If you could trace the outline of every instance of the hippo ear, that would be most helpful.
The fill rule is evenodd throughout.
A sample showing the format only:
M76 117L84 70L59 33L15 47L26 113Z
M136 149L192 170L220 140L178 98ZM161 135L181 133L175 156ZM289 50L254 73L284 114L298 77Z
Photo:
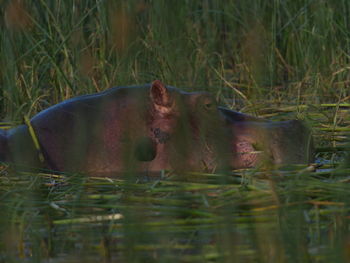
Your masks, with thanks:
M152 100L155 105L167 108L169 108L171 103L170 96L169 92L165 85L159 80L155 80L151 85L150 94Z

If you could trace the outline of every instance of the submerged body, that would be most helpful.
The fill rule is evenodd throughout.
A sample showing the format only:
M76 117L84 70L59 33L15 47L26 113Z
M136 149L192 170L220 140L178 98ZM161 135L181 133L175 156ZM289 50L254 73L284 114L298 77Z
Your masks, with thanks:
M151 84L138 87L116 87L101 93L77 97L55 105L39 113L31 119L31 125L39 142L44 161L40 161L38 151L33 142L33 135L29 134L28 126L22 125L6 132L1 130L0 135L0 160L12 162L25 168L46 168L56 171L81 172L93 175L109 174L129 170L151 172L165 169L178 170L208 170L251 167L257 165L262 159L259 154L251 152L257 144L266 152L274 163L308 163L309 147L301 131L306 128L297 121L283 122L269 122L215 106L215 100L207 93L202 92L188 93L175 88L166 86L158 80Z

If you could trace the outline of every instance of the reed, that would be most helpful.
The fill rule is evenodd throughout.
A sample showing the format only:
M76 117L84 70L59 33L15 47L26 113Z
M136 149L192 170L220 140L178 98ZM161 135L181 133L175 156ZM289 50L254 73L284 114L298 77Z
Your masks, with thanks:
M133 0L127 2L90 0L82 2L69 1L26 1L13 0L1 2L0 8L3 19L0 24L1 36L1 57L2 69L0 77L1 93L1 112L3 118L20 120L24 114L32 115L44 108L74 95L103 90L115 85L125 85L149 82L157 78L167 83L190 90L209 89L229 105L240 108L262 101L271 100L278 103L294 100L299 104L346 103L349 99L349 36L348 31L350 6L346 0L332 1L266 1L243 2L232 0L223 2L217 1L175 1L171 4L158 1ZM233 99L238 99L235 106Z

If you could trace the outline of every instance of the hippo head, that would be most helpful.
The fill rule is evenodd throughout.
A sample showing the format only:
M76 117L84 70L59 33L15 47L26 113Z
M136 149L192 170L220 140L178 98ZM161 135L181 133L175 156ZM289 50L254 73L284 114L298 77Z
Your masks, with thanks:
M151 84L149 91L150 100L148 122L147 121L148 136L140 138L135 148L137 157L139 161L144 162L143 166L147 166L149 170L154 171L163 169L186 170L215 170L218 166L223 167L226 156L222 153L226 153L224 139L226 136L223 127L221 118L214 98L209 94L205 92L195 92L191 93L185 92L173 87L165 86L161 81L157 80Z

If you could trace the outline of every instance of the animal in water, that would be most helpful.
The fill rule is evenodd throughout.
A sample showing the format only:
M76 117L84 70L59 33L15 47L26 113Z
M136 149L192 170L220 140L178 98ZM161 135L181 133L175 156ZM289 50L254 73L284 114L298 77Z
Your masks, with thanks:
M268 159L277 164L288 163L308 163L312 157L312 147L311 132L299 121L274 122L257 118L220 107L216 103L214 98L208 92L185 92L174 87L164 85L161 81L155 80L150 84L128 87L115 87L99 93L75 97L50 107L36 115L27 123L8 130L0 130L0 161L12 163L22 170L48 169L59 172L77 172L97 176L119 174L124 171L145 172L156 172L162 170L201 171L213 171L219 169L243 168L255 166L263 159Z

